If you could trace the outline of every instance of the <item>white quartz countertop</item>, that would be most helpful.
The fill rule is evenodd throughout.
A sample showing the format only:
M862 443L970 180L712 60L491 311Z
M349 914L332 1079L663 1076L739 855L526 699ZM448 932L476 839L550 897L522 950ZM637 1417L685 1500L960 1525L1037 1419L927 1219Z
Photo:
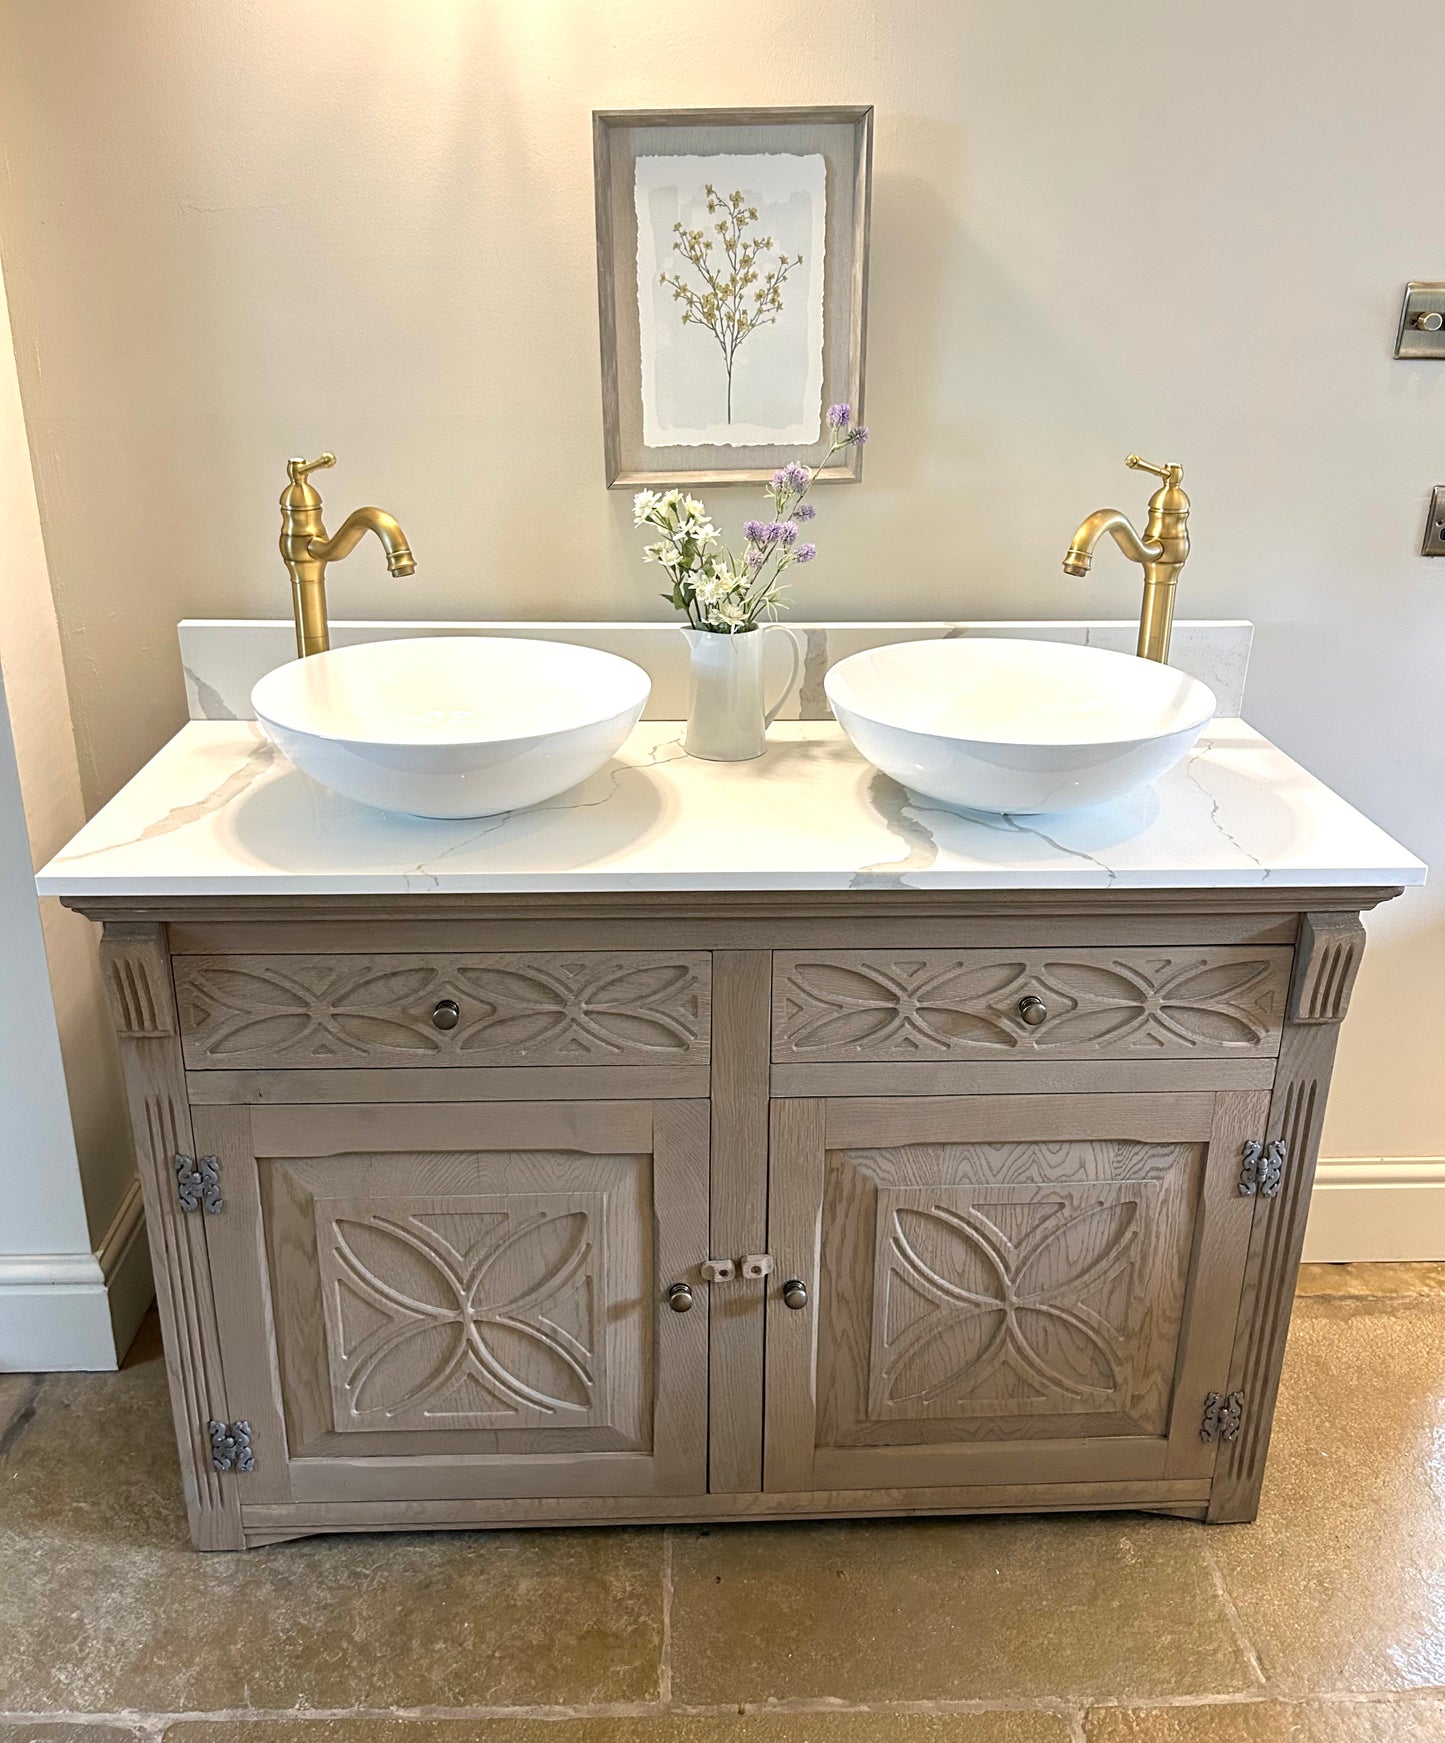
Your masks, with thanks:
M1241 720L1219 718L1186 761L1148 790L1092 812L1034 818L979 818L915 797L865 763L831 721L776 724L765 757L745 764L710 764L685 756L677 722L644 721L609 766L580 787L538 807L479 820L433 821L375 812L332 794L295 769L251 721L188 724L38 876L42 895L171 896L734 890L1147 888L1245 886L1383 886L1424 882L1421 862Z

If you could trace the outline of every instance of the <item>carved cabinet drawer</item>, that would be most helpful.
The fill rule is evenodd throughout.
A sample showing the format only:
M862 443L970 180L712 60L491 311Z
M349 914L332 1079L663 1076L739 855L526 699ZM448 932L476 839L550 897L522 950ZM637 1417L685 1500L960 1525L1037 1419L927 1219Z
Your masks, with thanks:
M1266 1057L1278 1055L1292 956L1289 947L1203 947L1060 948L774 953L772 1058L788 1064L1050 1058L1062 1061Z
M310 1068L702 1065L708 1061L710 1042L710 958L705 951L321 955L176 956L173 966L185 1064L191 1069Z

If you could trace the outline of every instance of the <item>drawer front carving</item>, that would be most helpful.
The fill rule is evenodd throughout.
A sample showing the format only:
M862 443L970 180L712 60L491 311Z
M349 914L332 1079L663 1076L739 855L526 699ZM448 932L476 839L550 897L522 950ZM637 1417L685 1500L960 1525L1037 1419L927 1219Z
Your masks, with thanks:
M190 1069L410 1066L420 1067L697 1065L707 1063L710 1039L709 956L705 953L558 953L521 954L232 956L175 958L174 969L185 1060Z
M882 951L774 954L773 1059L778 1063L889 1062L977 1059L1211 1059L1278 1054L1292 954L1288 948L1202 947L1175 948Z

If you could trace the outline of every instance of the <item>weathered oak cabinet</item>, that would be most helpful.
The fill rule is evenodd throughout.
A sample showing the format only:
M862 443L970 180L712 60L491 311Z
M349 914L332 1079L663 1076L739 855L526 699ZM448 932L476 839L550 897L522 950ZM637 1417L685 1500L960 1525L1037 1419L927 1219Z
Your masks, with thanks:
M1184 891L272 898L73 898L105 924L106 971L126 1062L192 1528L200 1548L242 1548L316 1531L511 1524L1105 1507L1244 1521L1255 1513L1333 1052L1363 943L1359 914L1393 889Z

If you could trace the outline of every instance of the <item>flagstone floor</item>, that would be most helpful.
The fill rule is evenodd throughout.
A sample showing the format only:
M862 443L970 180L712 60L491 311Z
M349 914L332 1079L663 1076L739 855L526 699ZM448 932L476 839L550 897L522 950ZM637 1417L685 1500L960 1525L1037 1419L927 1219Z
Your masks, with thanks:
M187 1545L158 1338L151 1322L118 1375L0 1376L0 1743L691 1743L1414 1743L1445 1743L1445 1266L1308 1267L1301 1282L1261 1519L1254 1526L1218 1528L1132 1515L315 1539L237 1555L194 1555Z

